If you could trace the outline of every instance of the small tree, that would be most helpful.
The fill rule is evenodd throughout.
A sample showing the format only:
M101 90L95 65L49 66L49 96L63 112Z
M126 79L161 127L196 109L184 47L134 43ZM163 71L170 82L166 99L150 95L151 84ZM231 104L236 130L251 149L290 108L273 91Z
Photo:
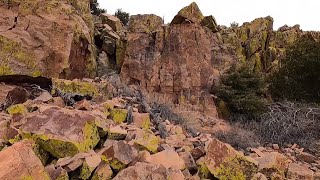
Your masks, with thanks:
M117 9L116 13L115 11L115 16L119 18L122 23L126 26L128 25L130 15L128 14L130 13L125 12L121 9Z
M219 98L225 102L227 107L232 115L244 115L248 118L255 118L264 112L266 107L266 101L263 96L266 90L266 84L263 75L257 72L255 72L247 66L235 67L237 66L233 66L227 70L225 74L221 76L221 81L219 86L214 91Z
M308 36L303 36L305 37L300 38L297 42L288 48L286 52L286 58L283 63L278 72L274 73L271 79L271 84L270 88L272 95L276 98L302 101L311 102L320 102L320 42L316 42L313 38Z
M234 23L233 21L230 25L231 28L235 28L239 27L239 24L238 23L234 21Z
M104 9L99 8L99 2L98 4L97 0L90 0L91 13L95 15L101 15L99 14L104 13L107 11Z

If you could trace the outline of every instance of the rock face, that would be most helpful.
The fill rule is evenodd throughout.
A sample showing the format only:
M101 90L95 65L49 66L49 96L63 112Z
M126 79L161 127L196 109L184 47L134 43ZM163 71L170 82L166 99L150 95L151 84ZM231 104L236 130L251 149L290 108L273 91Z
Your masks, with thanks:
M93 26L90 12L89 1L85 0L81 0L74 3L67 1L54 1L56 0L42 1L38 0L32 1L29 0L25 1L9 1L9 3L0 2L0 9L1 13L0 18L0 75L7 75L14 74L23 75L67 78L76 78L91 77L95 76L95 52L93 44Z
M194 2L189 5L190 6L185 7L179 11L177 15L174 18L171 23L172 24L180 24L185 22L194 23L200 23L204 18L204 17L201 11L198 6L195 2Z
M162 27L163 22L162 18L161 18L158 16L152 14L150 15L134 15L130 17L129 26L129 31L135 33L151 33L157 30Z
M0 152L0 166L1 164L0 173L0 179L12 179L13 177L16 179L38 179L49 180L50 178L46 172L39 158L38 158L33 150L34 143L31 141L21 141L6 149Z

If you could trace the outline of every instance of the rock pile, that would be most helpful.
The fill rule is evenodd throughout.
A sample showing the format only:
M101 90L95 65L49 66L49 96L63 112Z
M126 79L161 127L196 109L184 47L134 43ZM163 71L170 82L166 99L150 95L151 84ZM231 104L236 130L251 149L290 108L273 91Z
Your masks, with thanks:
M281 148L277 145L250 149L252 153L247 155L222 142L208 134L191 134L179 125L171 123L169 119L161 119L161 128L157 119L151 111L146 111L145 104L137 97L116 97L109 100L98 99L75 99L73 104L66 104L62 97L56 95L43 90L37 97L18 104L13 103L0 114L0 148L0 179L7 179L14 177L37 179L153 179L215 179L265 179L269 178L308 179L319 179L319 159L308 153L296 145L286 148ZM72 82L59 79L62 89L72 89L77 90L75 83L86 83L90 80L83 81L77 80ZM4 89L2 94L6 93L7 85L1 85ZM58 97L62 99L59 103L55 102ZM82 96L90 93L82 91Z

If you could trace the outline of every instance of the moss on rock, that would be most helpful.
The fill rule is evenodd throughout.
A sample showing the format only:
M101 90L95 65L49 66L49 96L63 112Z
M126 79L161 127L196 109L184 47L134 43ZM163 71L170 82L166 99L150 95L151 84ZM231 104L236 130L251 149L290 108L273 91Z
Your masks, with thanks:
M110 112L110 116L114 122L119 123L119 124L125 122L127 117L128 111L125 109L111 109Z
M24 114L28 113L28 111L26 107L24 106L26 105L20 104L15 104L17 105L13 105L8 108L7 109L8 114L12 115L17 114Z

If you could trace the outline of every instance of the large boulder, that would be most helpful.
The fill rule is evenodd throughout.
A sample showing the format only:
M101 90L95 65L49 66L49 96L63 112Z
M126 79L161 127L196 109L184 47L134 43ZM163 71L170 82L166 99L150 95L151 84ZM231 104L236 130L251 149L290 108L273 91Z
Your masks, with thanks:
M129 30L130 32L139 33L151 33L157 30L161 27L163 23L163 19L160 17L152 14L148 15L142 15L138 14L140 15L134 15L130 17L129 26Z
M38 157L35 153L33 149L36 145L31 141L25 140L14 144L14 145L0 152L0 179L38 179L49 180L50 178L46 172L43 165Z
M270 153L264 153L264 155L255 159L258 161L259 165L259 171L266 175L269 178L271 178L275 176L279 176L284 178L285 176L286 169L288 168L288 158L285 156L277 152L272 152Z
M83 0L73 2L69 1L61 1L49 0L47 1L36 0L32 1L11 1L8 3L0 2L0 9L1 13L0 18L0 75L6 75L15 74L20 75L39 76L67 78L79 78L95 76L95 70L96 66L95 57L95 51L92 34L93 32L93 22L91 19L89 1Z
M86 152L94 148L100 140L97 127L95 124L96 117L85 111L73 110L65 109L57 107L40 105L38 111L29 114L18 123L16 124L21 132L22 138L29 138L35 140L40 146L42 148L53 156L59 158L68 156L72 156L80 152Z
M180 10L176 16L174 18L171 23L172 24L180 24L184 22L195 23L201 23L201 22L204 18L204 17L201 11L198 6L195 2L194 2Z
M253 158L247 157L243 155L228 144L226 144L216 139L212 139L207 142L206 147L206 155L204 158L204 162L203 166L207 168L211 174L220 179L250 179L257 173L258 169L258 163Z

